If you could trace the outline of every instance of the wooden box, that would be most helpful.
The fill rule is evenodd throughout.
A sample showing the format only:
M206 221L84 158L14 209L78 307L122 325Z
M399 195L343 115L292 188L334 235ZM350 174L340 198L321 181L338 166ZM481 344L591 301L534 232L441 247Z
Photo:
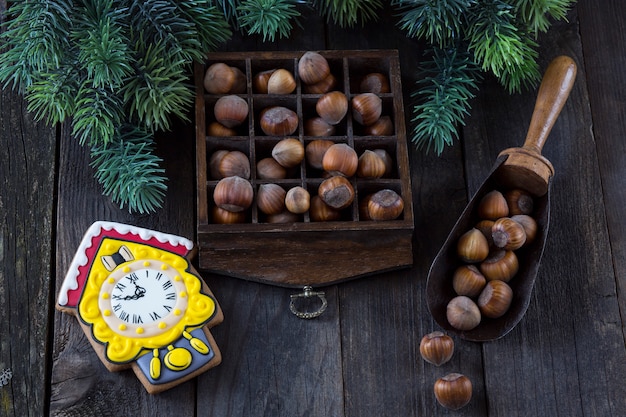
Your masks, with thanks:
M246 222L236 224L217 224L212 221L213 191L219 179L210 177L209 162L211 155L218 150L238 150L248 155L251 165L251 182L254 193L262 183L274 182L286 189L302 185L313 197L323 179L323 172L311 168L305 160L287 178L279 180L263 180L256 177L256 162L270 155L272 147L283 137L266 136L261 130L258 122L260 110L271 105L281 105L296 111L299 121L297 131L292 135L305 145L319 137L305 136L303 126L305 119L316 116L315 105L321 94L306 94L297 73L298 61L304 52L272 52L216 53L208 55L205 65L197 64L195 70L196 95L197 171L197 234L199 269L235 277L289 287L320 286L383 271L409 266L413 263L412 238L414 228L408 154L398 51L392 50L317 51L326 58L338 82L336 89L344 92L349 100L358 93L360 80L368 73L379 72L387 76L390 83L390 92L378 94L383 104L382 114L390 116L394 125L393 134L386 136L367 136L352 117L351 104L346 116L337 126L334 135L326 138L338 143L347 143L360 155L365 149L384 149L391 155L395 165L391 173L380 179L349 178L357 195L351 206L342 211L341 220L314 223L306 212L296 222L269 224L254 202L246 214ZM250 109L247 123L238 128L237 136L223 137L207 136L207 125L215 120L213 108L220 95L208 94L203 86L205 71L211 64L220 62L238 68L247 76L247 91L239 96L247 100ZM404 199L403 213L396 220L384 221L364 220L360 218L359 203L365 195L383 189L392 189ZM254 91L252 80L258 72L278 68L288 69L295 76L297 85L295 92L286 95L260 94Z

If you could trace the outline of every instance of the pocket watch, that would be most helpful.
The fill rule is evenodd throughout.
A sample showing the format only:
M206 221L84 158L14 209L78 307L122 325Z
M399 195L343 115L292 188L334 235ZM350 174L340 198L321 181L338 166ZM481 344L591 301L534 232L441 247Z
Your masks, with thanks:
M76 316L84 331L104 365L112 372L131 368L149 393L162 392L189 379L221 363L221 354L209 329L223 320L223 314L214 296L187 258L193 249L193 243L185 238L124 224L98 221L91 226L83 238L62 284L57 303L59 310Z

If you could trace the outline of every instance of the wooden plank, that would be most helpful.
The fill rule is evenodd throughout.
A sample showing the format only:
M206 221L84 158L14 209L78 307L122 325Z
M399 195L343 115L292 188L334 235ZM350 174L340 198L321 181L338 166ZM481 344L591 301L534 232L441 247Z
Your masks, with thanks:
M329 307L318 319L301 320L289 312L289 296L298 291L212 274L202 274L219 299L225 315L225 322L212 330L223 351L223 363L212 372L199 377L197 406L200 414L208 416L253 416L288 417L301 415L322 416L341 416L344 412L342 369L340 350L340 329L338 303L336 286L324 287ZM306 22L306 30L296 27L289 40L284 39L271 43L262 43L259 37L242 37L236 34L231 42L219 50L226 52L274 50L324 50L323 21L308 8L302 7Z
M569 100L542 152L553 163L556 172L551 191L551 224L545 253L530 307L524 319L511 333L501 340L483 345L486 396L490 414L514 416L537 415L623 415L626 409L625 390L619 380L625 371L625 354L615 287L615 277L611 265L611 248L608 240L597 154L591 133L592 120L587 104L588 94L575 9L568 16L569 22L556 23L549 33L540 37L540 62L543 70L551 59L560 54L571 55L579 64L579 75ZM534 103L534 92L528 92L509 99L493 79L487 79L475 106L475 111L465 131L465 150L470 190L475 191L495 158L501 149L522 145Z
M615 0L605 2L599 9L593 1L583 0L578 5L581 34L583 38L583 48L589 93L589 102L593 119L593 135L598 155L606 214L612 253L612 258L619 294L623 294L626 289L626 224L623 215L626 204L626 194L624 190L624 178L626 178L626 143L623 139L623 132L626 125L626 85L623 74L623 69L626 65L626 8L623 2ZM626 310L626 298L620 296L620 311ZM612 28L609 30L600 30L600 28Z
M63 126L59 170L59 199L57 229L57 261L56 265L57 285L55 297L77 247L88 227L96 220L117 221L192 238L194 231L194 215L193 128L175 121L172 133L159 135L157 142L157 154L164 158L164 168L169 179L167 196L163 208L153 215L131 215L125 210L120 209L102 194L101 188L94 179L87 149L79 146L76 140L69 135L69 126ZM165 416L178 415L194 415L196 391L196 380L192 380L159 395L149 395L130 370L110 374L99 360L74 317L57 312L54 315L54 348L51 384L50 415L55 415L107 413L111 415L126 415L130 409L137 415Z
M0 90L0 142L2 146L0 157L0 308L3 319L0 323L0 372L10 368L13 376L8 385L0 388L0 414L4 416L44 415L47 408L45 379L49 372L47 367L50 299L49 295L53 253L52 234L54 218L56 134L55 129L33 121L33 115L27 112L24 100L10 89ZM0 16L4 14L5 1L0 6Z

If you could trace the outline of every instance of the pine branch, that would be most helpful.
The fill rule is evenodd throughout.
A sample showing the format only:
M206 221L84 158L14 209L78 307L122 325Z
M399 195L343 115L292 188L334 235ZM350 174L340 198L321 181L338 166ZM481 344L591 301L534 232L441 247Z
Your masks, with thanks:
M194 35L198 41L198 49L188 51L194 60L201 62L205 59L207 52L216 50L220 45L228 40L232 35L229 25L219 12L218 8L213 5L211 0L179 0L177 2L180 13L185 17L189 25L193 27Z
M517 26L513 7L500 0L489 0L478 3L468 11L468 26L466 37L469 43L468 48L474 55L475 61L480 64L483 70L493 73L510 93L519 92L522 86L534 86L540 78L540 73L536 60L538 55L536 42Z
M186 62L181 59L176 60L176 54L172 54L165 43L151 44L138 40L135 47L138 58L134 74L120 90L132 121L152 132L156 130L169 130L171 115L187 121L187 111L193 103L194 93L188 82L188 78L185 66Z
M391 4L397 7L400 12L400 21L397 23L402 30L406 30L409 36L427 40L432 46L443 47L451 44L454 40L459 39L462 31L463 18L468 9L477 1L475 0L449 0L445 1L437 0L394 0Z
M216 7L220 10L228 24L238 31L239 27L236 8L239 0L214 0Z
M529 30L536 38L539 32L546 32L549 28L551 23L550 19L560 20L565 19L568 11L575 2L574 0L513 0L516 12L520 19L528 25Z
M376 20L378 15L378 11L383 8L383 4L381 0L311 0L312 6L318 10L320 14L326 18L327 22L332 22L342 27L351 27L360 22L363 26L366 22Z
M95 177L103 187L103 193L112 198L113 202L123 208L127 207L130 212L148 213L154 211L162 205L166 189L164 171L159 165L162 160L153 154L154 148L152 136L136 127L125 126L116 131L116 139L107 146L98 145L91 148L92 165L95 170Z
M72 7L71 1L61 0L50 1L44 0L14 2L7 12L8 18L3 24L4 31L0 38L8 49L0 55L0 81L5 87L10 85L20 93L24 94L29 86L38 80L41 73L48 73L59 67L64 60L65 52L70 48L69 41Z
M249 35L262 34L264 43L267 40L273 42L277 33L280 38L288 38L293 27L291 22L302 15L297 11L293 0L245 0L237 7L238 21L241 29L246 31Z
M125 119L123 111L123 104L119 96L110 94L106 89L94 87L90 80L85 80L78 92L72 122L72 135L76 137L81 145L88 145L93 146L99 144L106 146L109 142L113 141L116 133L116 129L122 124Z
M129 40L124 31L128 17L127 9L115 9L113 0L93 0L89 2L84 2L84 6L78 8L77 17L72 37L79 50L78 59L80 64L95 88L106 88L112 91L116 90L132 72L132 68L129 63L133 61L131 52L128 46Z
M463 126L465 117L469 115L470 101L475 95L480 77L480 71L470 58L469 54L460 48L451 48L443 49L435 48L430 59L422 62L417 83L417 90L411 95L420 102L413 109L414 118L411 120L414 124L412 141L418 150L424 148L427 153L431 147L439 156L446 145L451 146L458 137L457 129L459 124Z
M78 70L76 66L72 65L62 65L58 69L45 73L38 73L36 77L27 88L25 95L28 104L27 108L29 112L33 112L37 121L43 120L52 125L64 122L73 115L76 107L76 93L80 87L79 79L75 76Z

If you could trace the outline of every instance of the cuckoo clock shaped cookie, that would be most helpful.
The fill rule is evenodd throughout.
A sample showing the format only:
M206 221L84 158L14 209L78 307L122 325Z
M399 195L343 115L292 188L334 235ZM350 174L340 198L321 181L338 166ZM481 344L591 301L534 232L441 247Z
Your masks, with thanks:
M149 393L158 393L190 379L220 363L221 355L209 329L223 320L223 314L213 294L190 263L188 257L193 247L192 242L184 238L124 224L108 222L95 222L84 236L63 282L57 304L59 310L76 316L81 326L104 365L111 371L132 368Z

